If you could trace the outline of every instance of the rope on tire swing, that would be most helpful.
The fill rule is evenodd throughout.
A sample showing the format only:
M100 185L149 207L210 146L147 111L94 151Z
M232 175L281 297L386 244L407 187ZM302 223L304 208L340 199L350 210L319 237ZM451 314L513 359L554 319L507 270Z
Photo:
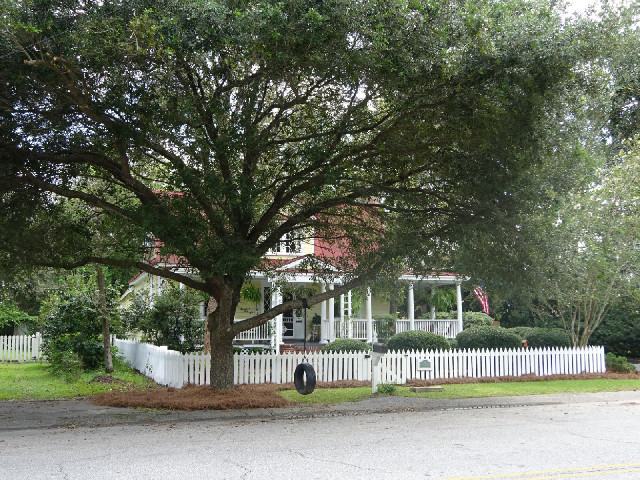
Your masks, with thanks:
M307 362L306 342L307 334L307 313L308 303L306 298L302 298L304 330L303 351L303 363L300 363L296 368L294 374L294 384L298 393L305 395L312 393L314 391L316 383L316 374L312 365Z

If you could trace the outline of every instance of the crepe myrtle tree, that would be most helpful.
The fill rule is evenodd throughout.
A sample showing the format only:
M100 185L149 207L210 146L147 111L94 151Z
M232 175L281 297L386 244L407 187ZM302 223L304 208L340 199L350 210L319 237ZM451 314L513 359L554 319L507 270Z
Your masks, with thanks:
M68 268L92 263L130 267L182 283L211 296L207 319L212 351L211 387L220 388L233 386L233 337L303 303L301 299L289 301L243 321L233 323L241 288L251 271L270 268L262 256L284 236L321 238L343 254L331 262L343 275L340 287L305 299L312 305L408 267L430 271L438 266L462 225L469 232L477 222L507 220L490 217L516 200L507 192L518 174L545 161L535 148L540 138L539 120L563 102L554 102L585 69L575 68L596 51L595 27L586 20L573 23L541 2L386 1L181 1L57 2L3 2L0 29L0 248L5 258L19 256L28 263ZM89 219L100 213L99 236ZM190 272L184 275L165 264L185 266Z
M625 150L597 170L594 183L568 196L562 209L556 227L556 245L549 252L554 260L553 265L548 265L550 273L542 286L541 298L548 298L548 309L559 317L571 337L573 346L587 346L590 337L601 323L609 309L637 289L640 281L640 144L637 138L624 143Z

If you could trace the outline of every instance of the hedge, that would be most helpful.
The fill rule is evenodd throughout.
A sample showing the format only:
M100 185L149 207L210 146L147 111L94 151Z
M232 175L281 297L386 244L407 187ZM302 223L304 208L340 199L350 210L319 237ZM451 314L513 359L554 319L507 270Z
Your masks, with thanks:
M462 312L463 326L463 330L466 329L482 326L489 326L493 325L493 318L486 314L482 312Z
M450 350L450 345L448 341L445 337L425 331L405 331L392 336L387 343L389 350L393 350L397 351L402 350Z
M502 327L494 326L480 326L461 331L457 336L456 340L459 348L484 348L488 349L495 348L516 348L521 347L522 341L519 335Z
M556 347L571 347L571 340L569 335L564 329L558 328L521 327L514 327L507 330L514 332L523 340L527 340L528 346L533 348Z
M627 358L622 356L617 356L610 352L606 354L605 362L607 369L619 373L637 373L636 368L632 365L627 362Z
M440 311L439 312L435 312L435 318L438 319L453 319L457 318L457 313L454 311L450 312L446 312ZM430 312L427 312L422 314L417 318L422 319L431 319L431 315Z
M367 351L371 350L371 345L362 341L354 339L349 339L346 338L342 339L337 339L329 343L322 347L322 351L327 352L346 352L363 351Z

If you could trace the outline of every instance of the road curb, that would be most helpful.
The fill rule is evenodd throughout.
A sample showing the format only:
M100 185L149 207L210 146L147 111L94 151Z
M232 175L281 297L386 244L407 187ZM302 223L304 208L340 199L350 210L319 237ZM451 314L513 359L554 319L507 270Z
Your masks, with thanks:
M66 428L92 428L122 425L138 425L143 426L163 424L197 422L241 422L312 419L340 416L348 416L399 413L409 413L496 408L516 408L563 404L605 402L629 402L640 403L640 391L579 394L565 394L507 397L495 397L475 399L437 399L394 397L376 397L357 402L328 405L309 405L279 408L222 411L210 410L190 412L94 406L88 398L36 401L0 401L0 431Z

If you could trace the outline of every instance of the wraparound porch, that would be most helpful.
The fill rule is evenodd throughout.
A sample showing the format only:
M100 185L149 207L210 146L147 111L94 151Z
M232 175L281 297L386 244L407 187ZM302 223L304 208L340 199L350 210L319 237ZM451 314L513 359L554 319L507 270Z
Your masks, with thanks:
M465 279L454 275L448 275L420 277L413 275L403 275L400 280L407 283L407 318L395 321L395 332L400 333L409 330L419 330L431 332L452 339L462 330L462 305L461 282ZM354 311L351 292L321 303L319 311L320 326L307 324L307 340L325 344L339 338L350 338L370 342L378 340L373 314L371 289L367 289L358 312ZM287 341L304 339L304 316L301 309L280 315L266 324L241 333L235 340L239 343L268 343L274 350ZM438 286L456 285L457 318L435 319L435 310L432 306L429 319L415 318L414 297L414 287L415 283L422 283L430 287L432 296ZM256 304L256 313L260 313L283 302L285 296L291 299L291 294L284 294L267 279L260 279L260 288L262 295L261 305ZM318 285L310 274L291 274L288 283ZM341 282L319 284L320 293L331 290Z
M334 326L336 334L336 338L348 338L366 341L377 341L377 335L375 322L369 327L367 319L352 318L344 321L334 320ZM415 319L413 330L419 330L434 333L453 340L461 330L457 319L439 319L435 320L423 319ZM259 327L243 332L234 339L238 342L243 342L260 343L271 342L273 335L269 333L269 325L266 324ZM412 330L409 319L400 319L395 321L395 332L397 333ZM313 341L309 333L306 340ZM372 328L371 334L369 328Z

